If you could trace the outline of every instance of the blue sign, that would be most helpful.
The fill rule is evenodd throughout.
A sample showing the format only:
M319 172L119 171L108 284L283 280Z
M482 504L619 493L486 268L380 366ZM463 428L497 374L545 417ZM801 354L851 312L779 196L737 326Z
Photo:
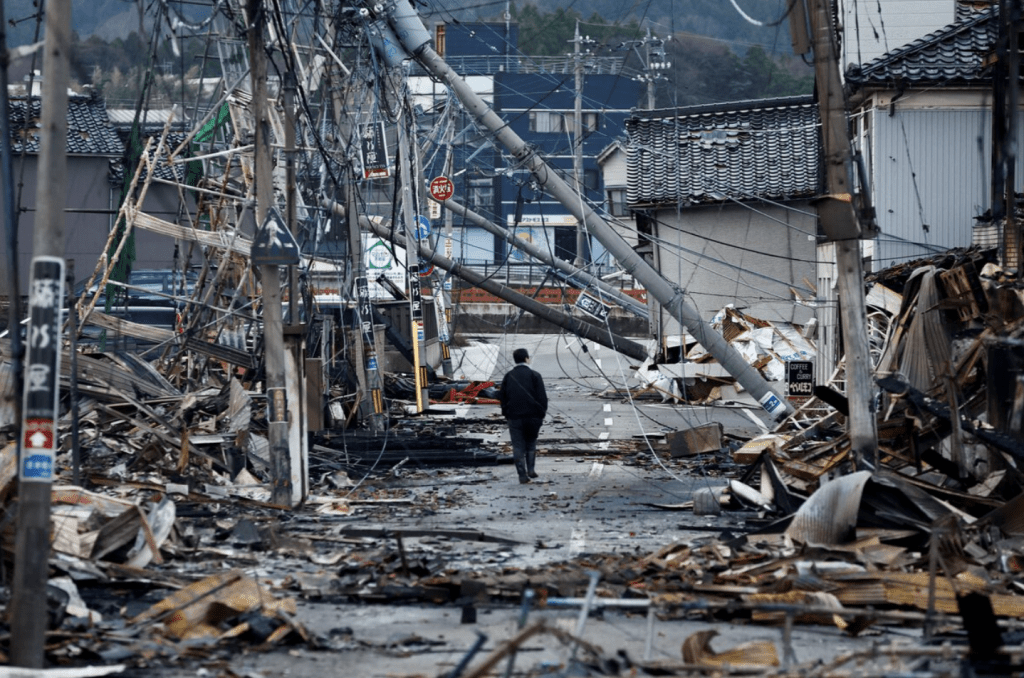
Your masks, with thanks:
M24 457L21 477L24 479L53 479L53 460L48 454L36 454Z
M414 232L414 236L417 241L423 240L429 237L431 233L430 221L425 217L421 215L417 215L415 219Z

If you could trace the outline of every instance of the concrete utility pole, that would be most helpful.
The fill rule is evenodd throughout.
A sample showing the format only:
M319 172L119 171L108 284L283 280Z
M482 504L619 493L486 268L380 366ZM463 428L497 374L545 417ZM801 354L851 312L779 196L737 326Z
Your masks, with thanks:
M818 212L828 239L836 244L840 309L845 351L846 394L849 402L848 433L855 463L858 467L871 466L877 468L877 427L872 405L874 392L867 330L861 238L874 236L874 224L869 205L862 204L855 208L854 189L851 178L852 153L844 90L839 71L835 29L829 0L808 0L813 44L816 86L819 103L826 168L826 197L818 202ZM794 12L793 17L806 16L801 12ZM792 33L797 34L802 27L795 27Z
M561 312L558 308L541 302L515 291L494 279L462 265L432 250L422 240L415 248L420 258L510 303L571 332L584 339L592 341L636 360L643 361L648 357L646 348L640 344L613 334L606 329ZM361 226L382 238L393 239L398 246L411 251L410 240L386 223L376 223L360 215L359 219ZM342 206L335 202L325 199L322 205L340 215L345 213Z
M582 112L582 97L584 77L584 66L581 50L582 40L579 28L578 18L575 25L574 46L574 73L575 79L573 152L573 167L576 190L582 197L584 193L582 143L583 135ZM586 233L584 224L577 218L576 231L576 252L575 265L579 268L586 266Z
M3 281L6 290L8 327L15 327L21 321L18 260L18 216L16 200L11 139L11 121L9 115L0 115L0 175L3 183L0 187L3 203L3 227L1 231L8 278ZM2 2L0 2L0 111L9 111L8 86L8 73L9 57L6 40L6 25ZM21 333L11 331L8 335L10 339L10 353L13 369L13 384L15 393L21 393L23 370L23 350ZM20 403L14 398L15 419L21 421Z
M10 617L11 636L10 647L12 665L39 670L43 668L47 621L46 588L50 547L50 504L58 438L57 433L63 293L64 283L64 209L66 194L67 95L71 38L71 0L51 0L47 4L45 32L45 74L42 97L40 151L38 157L36 211L31 278L29 293L28 362L24 387L21 429L18 441L19 492Z
M1019 102L1020 53L1017 48L1020 32L1021 0L999 0L999 13L998 36L996 48L997 60L993 67L992 163L992 218L995 223L1002 221L1002 235L1000 249L1000 259L1003 266L1009 268L1019 268L1022 261L1022 242L1021 225L1016 215L1016 176L1015 167L1017 152L1017 109Z
M704 321L696 307L687 300L684 291L666 279L648 263L556 173L552 170L540 156L515 133L429 45L430 37L418 16L406 0L397 0L395 9L388 17L406 50L431 74L449 86L478 124L492 133L496 139L510 151L519 165L530 170L543 189L558 201L590 231L629 274L633 275L672 316L689 330L694 337L760 404L774 419L794 411L791 404L772 389L764 378L718 333Z
M504 239L507 244L523 251L539 261L543 262L567 275L569 282L580 289L588 290L603 301L611 301L646 321L650 317L646 305L627 295L620 290L597 277L551 254L550 249L542 247L524 238L515 237L509 230L491 222L484 217L452 199L443 203L449 214L456 213L485 230Z
M289 291L289 322L287 328L283 328L286 351L285 381L288 412L288 434L289 464L291 479L291 496L289 505L294 506L304 501L308 493L308 441L309 413L307 409L307 390L305 352L305 333L306 327L301 318L301 302L298 285L298 272L296 266L291 265L287 268ZM297 90L297 80L294 71L288 71L284 74L283 105L285 115L284 136L284 153L286 164L285 192L286 196L287 226L294 239L298 231L295 157L296 153L295 124L295 97Z
M407 264L413 352L413 362L417 407L417 412L422 412L429 407L429 386L426 367L422 363L425 358L422 304L419 275L419 262L415 249L407 249ZM411 240L417 240L418 222L413 213L413 191L416 190L411 160L411 144L416 142L410 140L405 126L412 123L407 106L398 123L399 137L399 151L400 179L402 186L401 212L406 232Z
M268 434L271 458L272 503L283 506L294 506L292 495L292 479L285 366L285 345L283 333L282 302L279 269L278 264L262 264L260 268L263 306L265 373L265 390L267 398ZM256 203L256 223L262 228L266 221L269 209L273 202L272 168L270 144L270 124L267 109L267 66L263 35L264 7L262 0L247 0L248 40L252 89L252 113L255 121L254 164Z

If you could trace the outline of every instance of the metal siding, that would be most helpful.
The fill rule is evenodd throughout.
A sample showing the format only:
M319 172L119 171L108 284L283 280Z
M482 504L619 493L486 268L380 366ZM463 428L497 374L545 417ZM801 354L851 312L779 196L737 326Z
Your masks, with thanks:
M880 231L876 269L950 248L970 246L974 218L988 207L989 158L990 116L986 111L952 110L901 110L897 104L896 114L890 118L887 110L874 110L872 129L872 156L873 194ZM921 224L928 224L927 232Z

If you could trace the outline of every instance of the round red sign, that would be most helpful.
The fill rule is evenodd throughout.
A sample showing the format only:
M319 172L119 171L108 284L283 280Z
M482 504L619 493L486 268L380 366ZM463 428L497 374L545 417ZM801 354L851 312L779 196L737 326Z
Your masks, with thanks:
M451 180L443 176L435 177L430 183L429 188L430 197L438 202L443 202L451 198L454 194L454 186Z

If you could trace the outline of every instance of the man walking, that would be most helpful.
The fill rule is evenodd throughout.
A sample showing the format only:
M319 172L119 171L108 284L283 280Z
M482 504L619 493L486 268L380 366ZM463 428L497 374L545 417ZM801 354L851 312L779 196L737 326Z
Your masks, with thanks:
M503 415L507 419L513 451L514 460L520 483L529 483L531 478L539 477L535 471L536 443L548 403L543 380L540 374L528 366L529 356L527 349L519 348L512 353L516 364L505 376L501 384L500 401Z

